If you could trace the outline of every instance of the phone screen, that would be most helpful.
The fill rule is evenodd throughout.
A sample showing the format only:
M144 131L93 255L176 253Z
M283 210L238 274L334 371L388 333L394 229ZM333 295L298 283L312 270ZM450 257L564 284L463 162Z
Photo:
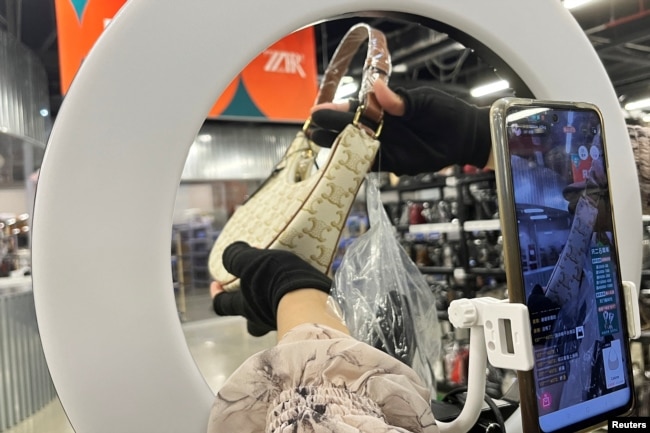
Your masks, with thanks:
M511 190L517 239L523 300L529 308L535 361L532 376L540 431L546 432L573 431L628 411L633 401L625 314L610 197L601 118L597 110L574 106L532 105L515 106L508 106L504 114L506 150L509 159Z

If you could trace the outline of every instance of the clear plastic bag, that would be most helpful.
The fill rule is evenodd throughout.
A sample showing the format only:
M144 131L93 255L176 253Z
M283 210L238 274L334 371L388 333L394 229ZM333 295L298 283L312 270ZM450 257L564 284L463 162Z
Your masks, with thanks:
M441 341L441 332L437 314L435 297L425 279L399 242L394 228L381 202L378 179L373 174L366 178L366 191L370 228L349 246L335 275L331 295L338 304L345 323L354 337L384 351L412 367L430 389L435 390L434 364L439 360Z

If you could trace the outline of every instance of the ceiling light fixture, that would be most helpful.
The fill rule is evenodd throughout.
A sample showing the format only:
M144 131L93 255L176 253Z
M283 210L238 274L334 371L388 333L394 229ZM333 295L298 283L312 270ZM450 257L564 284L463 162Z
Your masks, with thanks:
M494 93L509 88L509 82L505 80L502 80L490 83L484 85L478 86L470 90L470 95L474 97L479 97Z
M338 102L354 94L360 88L356 82L345 82L339 86L335 94L334 98L334 102Z
M624 106L625 110L631 111L632 110L636 110L650 107L650 98L639 100L628 103Z
M566 9L574 9L584 5L585 4L590 2L593 0L563 0L563 4Z

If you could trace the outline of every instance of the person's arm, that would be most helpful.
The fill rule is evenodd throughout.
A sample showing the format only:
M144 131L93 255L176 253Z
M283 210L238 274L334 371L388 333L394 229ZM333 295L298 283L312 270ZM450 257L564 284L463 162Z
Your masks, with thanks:
M288 293L282 297L278 306L277 315L277 323L278 341L291 329L302 324L309 323L314 323L327 326L349 335L350 331L344 323L330 311L327 303L329 295L317 289L299 289Z
M269 331L277 329L279 339L293 327L306 323L315 323L328 326L350 334L346 326L330 312L327 302L332 283L331 279L291 252L279 250L270 250L254 248L243 242L236 242L226 248L223 257L224 266L232 274L239 277L241 289L235 292L224 292L218 282L213 282L211 288L215 312L220 315L240 315L247 318L249 332L254 335L261 335Z

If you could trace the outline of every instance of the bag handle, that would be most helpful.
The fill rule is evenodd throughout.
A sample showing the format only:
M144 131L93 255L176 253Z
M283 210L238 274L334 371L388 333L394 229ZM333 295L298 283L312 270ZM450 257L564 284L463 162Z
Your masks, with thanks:
M332 101L341 79L348 70L350 64L362 44L367 41L368 48L363 68L359 96L360 104L356 114L354 123L368 132L371 136L376 138L380 134L383 115L383 110L376 99L373 89L373 85L378 79L388 83L391 72L391 63L390 54L388 50L385 35L380 31L363 23L355 25L348 30L336 50L325 72L317 98L316 103L323 103ZM367 126L363 121L370 122Z

